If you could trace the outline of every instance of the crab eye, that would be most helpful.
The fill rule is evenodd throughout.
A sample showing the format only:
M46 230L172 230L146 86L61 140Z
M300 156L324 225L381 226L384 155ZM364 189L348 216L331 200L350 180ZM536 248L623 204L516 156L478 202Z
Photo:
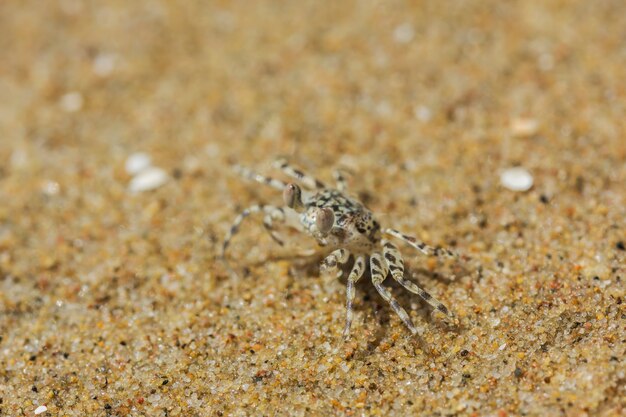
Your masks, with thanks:
M332 228L334 224L335 218L333 211L329 207L319 209L316 215L316 225L319 232L323 234L327 234Z
M290 183L285 188L283 192L283 199L286 206L290 208L296 208L302 206L301 193L301 189L296 184Z

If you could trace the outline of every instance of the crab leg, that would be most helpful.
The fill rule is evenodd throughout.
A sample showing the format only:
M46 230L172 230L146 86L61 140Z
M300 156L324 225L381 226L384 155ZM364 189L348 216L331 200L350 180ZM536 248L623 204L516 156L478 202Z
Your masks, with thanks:
M383 240L383 255L393 278L400 284L409 291L419 296L430 305L447 316L454 321L454 316L445 305L436 299L430 294L414 283L404 278L404 263L398 248L392 243L384 239Z
M337 278L341 277L342 273L341 269L339 269L339 264L344 264L348 261L350 254L346 249L337 249L329 254L322 262L322 271L330 273L335 272Z
M356 259L348 279L346 291L347 300L346 307L346 321L342 339L347 340L350 334L350 330L353 318L353 304L355 296L355 284L363 275L365 268L365 255L359 255Z
M286 217L283 208L278 207L274 210L267 212L264 218L263 224L265 229L270 235L278 244L282 246L284 244L283 240L279 237L278 233L274 229L274 221L285 223Z
M383 229L382 233L392 236L401 240L405 242L416 249L427 255L432 256L455 259L458 259L458 255L448 249L440 247L433 247L428 245L423 242L418 240L411 236L406 235L394 229Z
M336 170L333 172L333 176L336 182L337 189L341 192L345 192L347 189L347 181L341 170Z
M416 335L417 331L408 314L399 304L386 287L381 284L383 282L388 272L387 266L379 253L373 254L370 259L370 265L373 285L385 301L387 301L396 313L411 332L411 333Z
M234 171L246 179L268 185L276 189L283 190L287 185L285 182L266 176L257 173L245 167L238 165L233 166Z
M282 208L266 205L254 205L245 209L237 216L225 238L222 247L221 254L221 258L225 259L227 249L234 235L238 233L240 225L246 217L252 214L263 212L266 213L264 224L266 229L275 240L282 244L282 241L274 234L272 220L281 221L285 221L285 216Z
M326 188L325 184L321 181L305 173L298 169L291 166L286 160L281 158L275 161L273 165L275 168L279 169L287 175L299 181L306 187L310 189L321 189Z

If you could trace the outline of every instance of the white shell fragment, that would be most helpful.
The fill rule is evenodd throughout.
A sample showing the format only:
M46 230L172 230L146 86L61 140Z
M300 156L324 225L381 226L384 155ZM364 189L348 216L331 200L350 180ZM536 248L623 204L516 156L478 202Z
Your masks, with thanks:
M125 165L125 169L128 174L133 175L137 174L142 171L148 168L151 164L151 160L150 156L142 152L138 152L130 155L127 159Z
M409 23L405 23L398 26L394 29L393 35L395 42L405 44L410 42L413 40L415 33L413 26Z
M41 188L42 188L43 193L49 196L53 196L59 194L60 190L60 186L59 183L51 180L46 180L48 181L45 181Z
M116 55L109 53L102 53L97 55L93 62L93 71L98 75L103 77L107 76L111 74L115 68L116 60Z
M506 188L513 191L521 191L519 192L528 191L533 185L533 177L526 169L519 167L510 168L501 173L500 180L501 184Z
M516 137L523 138L530 137L537 134L539 128L539 124L536 119L528 118L516 118L511 121L511 133Z
M132 192L141 192L155 189L166 183L169 177L164 170L156 167L150 167L143 170L130 180L129 189Z
M419 121L423 122L427 122L431 120L432 118L432 112L427 106L421 105L420 106L416 106L413 111L414 115Z
M45 405L41 405L35 409L34 414L37 415L41 414L47 411L47 407Z
M62 96L60 100L60 104L63 110L70 113L76 112L80 110L83 106L83 101L84 103L83 96L78 92L69 92Z

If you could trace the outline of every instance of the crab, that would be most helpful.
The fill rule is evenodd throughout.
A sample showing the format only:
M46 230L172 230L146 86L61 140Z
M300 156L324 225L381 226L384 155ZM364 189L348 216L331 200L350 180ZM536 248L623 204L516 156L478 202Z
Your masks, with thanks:
M458 259L457 255L449 249L431 246L393 228L383 228L368 208L356 199L347 194L347 182L342 172L337 170L333 174L336 184L334 188L292 166L284 159L279 159L272 165L297 182L286 182L262 175L239 165L234 166L235 171L246 179L258 182L282 191L284 206L264 205L256 204L245 209L236 217L223 242L221 257L226 262L226 252L234 235L238 233L241 223L251 214L264 213L263 227L279 245L285 244L274 228L280 222L314 238L321 247L325 248L327 253L320 268L325 273L334 273L338 279L344 273L340 266L355 258L346 282L346 315L343 340L349 339L353 316L353 305L355 297L355 285L369 267L372 284L380 295L391 307L414 336L418 331L406 311L383 284L388 275L409 291L419 296L433 308L442 313L449 323L457 323L456 318L445 305L419 286L405 278L405 266L400 250L389 238L393 238L404 242L425 255L446 258Z

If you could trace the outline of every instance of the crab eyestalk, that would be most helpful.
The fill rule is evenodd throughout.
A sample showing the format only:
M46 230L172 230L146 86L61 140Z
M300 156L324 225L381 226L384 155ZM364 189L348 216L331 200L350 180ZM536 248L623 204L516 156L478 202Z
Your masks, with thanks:
M316 217L316 226L319 232L323 235L327 235L330 231L334 225L335 217L332 209L327 207L325 208L321 208L317 210Z
M287 184L283 191L283 199L286 206L300 212L304 207L302 200L302 192L299 186L295 184L291 183Z

